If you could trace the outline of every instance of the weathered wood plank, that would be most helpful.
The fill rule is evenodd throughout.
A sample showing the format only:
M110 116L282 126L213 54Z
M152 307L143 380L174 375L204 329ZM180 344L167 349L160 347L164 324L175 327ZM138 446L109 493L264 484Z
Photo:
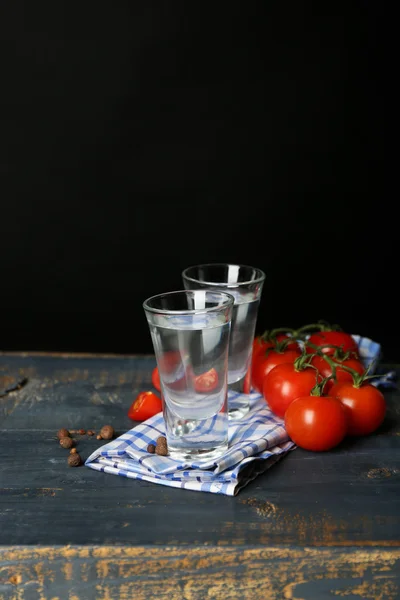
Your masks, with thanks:
M326 598L393 599L398 598L400 578L400 550L348 548L344 549L293 549L273 547L238 549L233 547L213 548L191 546L184 549L173 547L162 548L97 546L69 547L16 548L0 549L0 560L2 565L0 585L0 600L48 600L56 598L74 600L146 600L150 597L167 597L171 600L194 600L208 598L261 600Z
M361 441L356 455L349 445L322 456L297 450L247 487L235 498L178 490L96 472L83 467L71 470L66 463L68 452L60 447L54 437L54 431L2 431L2 459L0 463L0 544L30 544L39 541L43 544L81 543L188 544L273 544L318 545L393 544L400 543L398 516L400 488L400 453L396 452L397 436L381 436L379 449L370 447L367 440ZM86 456L100 443L92 438L86 438L77 444L82 456ZM46 527L50 519L52 528Z
M6 381L14 375L29 377L27 385L0 398L0 600L91 599L107 600L155 596L175 598L318 598L398 598L399 583L400 524L399 519L400 477L400 395L398 390L385 392L390 407L384 425L373 436L345 441L338 449L318 455L297 449L239 493L236 498L178 490L99 473L86 468L72 469L65 464L69 452L60 448L54 436L59 427L97 429L108 422L121 434L133 425L125 413L137 392L150 387L154 357L1 356L0 371ZM77 436L79 452L86 458L100 442L93 438Z

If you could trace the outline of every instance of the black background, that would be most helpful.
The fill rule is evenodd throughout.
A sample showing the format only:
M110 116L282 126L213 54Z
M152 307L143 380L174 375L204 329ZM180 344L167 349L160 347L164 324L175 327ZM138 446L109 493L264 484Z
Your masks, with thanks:
M1 4L1 133L0 137L1 209L0 263L1 269L1 350L60 350L134 353L153 352L141 302L148 296L181 287L180 270L193 263L230 261L258 266L267 273L257 330L283 325L296 326L322 318L381 342L387 359L396 358L393 292L395 246L384 186L384 30L381 4L369 2L335 3L299 2L133 2L33 2L17 0Z

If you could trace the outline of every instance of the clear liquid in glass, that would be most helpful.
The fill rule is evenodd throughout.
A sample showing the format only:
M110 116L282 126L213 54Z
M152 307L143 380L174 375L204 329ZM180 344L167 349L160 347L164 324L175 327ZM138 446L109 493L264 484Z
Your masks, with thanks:
M222 447L227 446L227 382L226 378L230 324L222 315L205 314L158 317L157 324L150 324L150 330L156 355L165 407L164 415L166 427L167 440L170 454L180 458L190 458L194 456L211 458L214 452L220 456Z

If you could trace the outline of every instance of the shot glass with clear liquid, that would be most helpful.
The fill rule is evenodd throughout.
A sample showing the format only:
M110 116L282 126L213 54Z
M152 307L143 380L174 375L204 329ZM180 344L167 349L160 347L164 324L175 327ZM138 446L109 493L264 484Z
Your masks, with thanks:
M227 382L229 342L234 298L227 293L199 289L170 292L148 298L143 304L151 335L160 377L167 442L170 456L179 460L201 459L213 459L224 453L228 445Z
M250 266L220 263L205 264L188 267L182 272L182 276L185 289L206 289L228 293L234 297L234 305L232 315L228 368L228 390L243 392L246 374L251 365L253 339L254 338L259 306L265 275L262 270ZM228 403L228 415L230 419L240 419L249 412L249 399L244 395L239 396L232 393Z

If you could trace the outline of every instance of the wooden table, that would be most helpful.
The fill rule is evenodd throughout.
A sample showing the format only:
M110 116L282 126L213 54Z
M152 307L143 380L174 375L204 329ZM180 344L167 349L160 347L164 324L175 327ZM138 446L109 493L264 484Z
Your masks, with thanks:
M105 424L113 425L119 435L132 426L126 411L137 392L149 387L154 357L0 354L0 381L5 389L20 376L28 378L23 388L0 397L1 442L0 484L0 600L123 600L159 598L196 600L200 598L293 599L393 599L399 596L400 522L400 395L398 390L385 392L389 404L388 417L378 433L370 437L346 442L337 450L322 454L310 453L297 449L233 497L186 491L105 474L83 467L70 469L66 463L68 452L59 446L54 436L60 427L98 429ZM85 459L102 441L82 435L77 447Z

